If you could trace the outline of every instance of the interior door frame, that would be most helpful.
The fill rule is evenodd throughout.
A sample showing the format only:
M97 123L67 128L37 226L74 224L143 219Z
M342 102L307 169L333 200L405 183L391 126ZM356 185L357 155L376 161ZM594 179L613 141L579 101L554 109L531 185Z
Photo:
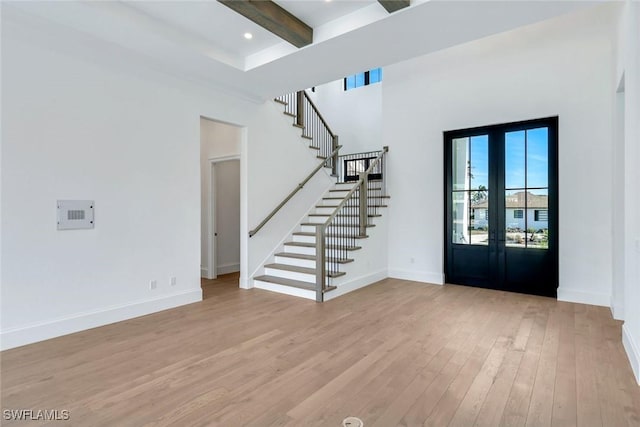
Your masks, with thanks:
M551 116L528 120L453 130L443 132L443 142L444 148L443 157L444 209L443 264L445 283L449 281L450 260L453 244L450 240L452 235L452 226L451 222L452 214L451 197L453 186L451 177L452 171L451 141L455 138L488 134L489 140L489 159L498 157L498 168L493 170L489 166L489 194L504 192L504 182L499 186L499 175L504 176L504 149L500 150L498 154L491 154L492 138L504 146L504 135L509 132L523 128L533 128L538 124L549 128L549 150L548 215L549 229L555 231L549 235L548 253L552 260L552 270L550 274L555 284L554 288L536 294L557 298L557 288L559 284L559 252L558 248L559 236L559 201L558 158L559 122L558 116ZM493 231L494 246L499 253L492 255L505 258L507 249L521 249L508 247L499 241L504 241L506 232L499 229ZM505 213L504 198L489 198L489 209L496 209L498 224L505 224ZM481 285L468 285L494 289L502 289L501 284L505 282L504 271L491 271L492 276L488 283ZM492 232L489 228L489 239L491 240ZM489 243L488 252L492 245Z
M216 210L216 189L215 168L218 163L230 161L240 160L240 155L233 155L229 156L224 156L209 158L209 188L208 219L207 246L208 250L207 271L207 279L217 279L217 245L216 240L217 233Z

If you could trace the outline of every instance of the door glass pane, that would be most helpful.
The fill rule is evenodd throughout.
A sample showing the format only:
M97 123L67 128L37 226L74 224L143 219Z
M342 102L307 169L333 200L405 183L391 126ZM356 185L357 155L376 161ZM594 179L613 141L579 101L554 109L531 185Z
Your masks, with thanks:
M489 166L488 155L488 135L473 136L470 141L471 147L471 154L469 164L469 172L471 189L488 190L488 170Z
M469 224L468 193L465 191L460 191L458 192L453 192L452 196L452 227L453 231L452 242L458 244L469 244L468 232Z
M526 195L524 190L507 190L505 193L505 217L506 239L506 246L519 247L526 247L525 237L526 223L525 207Z
M549 212L548 207L548 190L530 190L527 194L527 248L548 249L549 230L548 221Z
M469 160L469 138L460 138L456 139L453 139L452 148L452 174L453 190L467 190L469 185L468 174Z
M527 188L548 187L548 127L535 129L527 130Z
M489 223L488 199L489 195L488 191L470 191L470 198L471 207L470 220L470 243L475 244L488 245Z
M505 188L510 189L525 188L525 131L518 131L516 132L509 132L505 133Z

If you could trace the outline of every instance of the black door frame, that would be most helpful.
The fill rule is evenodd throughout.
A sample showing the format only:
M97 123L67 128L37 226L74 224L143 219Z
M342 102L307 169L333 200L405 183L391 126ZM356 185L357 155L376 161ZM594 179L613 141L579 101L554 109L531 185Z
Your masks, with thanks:
M461 284L492 289L504 290L552 297L556 298L559 279L558 256L559 213L558 196L558 116L448 131L443 132L444 154L444 206L445 204L443 248L445 283L449 283L451 278L455 277L451 270L454 245L463 250L473 250L479 248L486 248L489 257L496 260L495 269L491 269L485 280L478 278ZM549 178L548 185L548 209L549 237L547 253L550 258L548 276L552 282L543 288L507 283L504 266L506 262L507 250L513 254L526 254L539 249L505 247L506 232L504 227L497 227L497 224L505 225L505 197L491 197L491 194L504 194L504 148L492 154L492 146L504 146L504 137L507 132L536 128L538 127L548 127L549 156L548 161ZM450 240L453 234L452 221L452 154L451 150L452 140L456 138L477 136L480 135L489 135L489 158L498 166L489 168L489 211L497 212L489 225L489 247L478 245L456 245Z

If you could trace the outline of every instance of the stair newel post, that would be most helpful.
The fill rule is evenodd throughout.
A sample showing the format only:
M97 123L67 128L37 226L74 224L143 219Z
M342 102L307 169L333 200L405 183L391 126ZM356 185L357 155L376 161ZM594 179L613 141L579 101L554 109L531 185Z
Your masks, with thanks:
M337 170L338 172L338 159L339 155L337 151L336 151L333 157L332 162L332 173L333 177L338 175ZM338 148L339 144L339 139L338 135L333 135L332 142L332 152L336 150Z
M367 212L367 203L368 173L364 172L359 174L361 183L360 182L359 195L359 237L366 237L366 228L368 219Z
M316 302L323 302L324 289L325 285L326 264L325 251L325 231L326 229L325 224L320 224L316 226Z
M305 126L304 111L305 108L304 103L304 91L298 91L296 94L296 101L297 106L296 117L296 124L303 127Z

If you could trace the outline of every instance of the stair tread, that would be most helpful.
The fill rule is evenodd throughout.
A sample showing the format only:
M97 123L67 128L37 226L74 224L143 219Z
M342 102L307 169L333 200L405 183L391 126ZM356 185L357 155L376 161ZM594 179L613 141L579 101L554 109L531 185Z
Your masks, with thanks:
M316 255L301 254L285 252L275 254L276 257L285 257L298 259L305 260L309 260L316 261ZM326 261L332 263L336 263L340 264L349 263L355 260L347 258L342 259L338 259L334 257L325 257Z
M303 138L311 140L314 139L310 136L304 135L301 135L302 137Z
M356 224L331 224L330 227L348 227L357 228L360 226ZM319 223L315 223L305 222L306 223L301 223L301 226L316 226L323 225ZM369 224L365 226L368 227L375 227L375 224Z
M319 208L335 208L339 205L317 205L314 207ZM388 205L368 205L369 208L388 207ZM343 206L343 208L346 208L359 209L359 206Z
M346 189L332 189L328 191L330 192L347 192L351 190L348 188L344 188ZM373 191L381 190L381 188L368 188L368 190Z
M316 248L316 243L297 242L288 242L283 244L286 246L292 246L301 247ZM327 249L335 249L358 250L362 248L359 246L341 246L335 245L329 244L331 245L325 245L326 250Z
M265 265L265 268L277 269L282 270L290 271L299 273L315 275L317 271L313 268L302 267L279 263L272 263ZM343 272L327 272L327 276L333 278L339 277L347 274Z
M327 237L342 237L359 239L363 238L367 238L370 236L366 235L365 236L353 235L340 235L332 233L331 233L324 235ZM294 232L293 235L300 236L316 237L316 233L312 232Z
M319 147L309 146L308 147L308 148L316 150L320 150L320 149Z
M366 196L370 199L390 199L390 196ZM341 200L345 198L343 197L339 197L335 196L337 197L323 197L323 200Z
M291 117L297 117L296 114L290 113L286 111L282 113L284 114Z
M315 291L315 284L313 283L290 279L267 275L260 276L254 277L254 280L283 285L313 291Z
M305 126L297 124L298 123L295 123L291 126L297 127L303 129L305 128Z
M275 102L285 105L288 105L288 102L278 99L274 99Z
M312 214L308 214L309 216L316 217L328 217L332 214L330 214L310 213ZM342 217L359 217L359 215L357 214L339 214L335 216ZM380 217L383 215L379 214L369 214L366 216L371 217Z

